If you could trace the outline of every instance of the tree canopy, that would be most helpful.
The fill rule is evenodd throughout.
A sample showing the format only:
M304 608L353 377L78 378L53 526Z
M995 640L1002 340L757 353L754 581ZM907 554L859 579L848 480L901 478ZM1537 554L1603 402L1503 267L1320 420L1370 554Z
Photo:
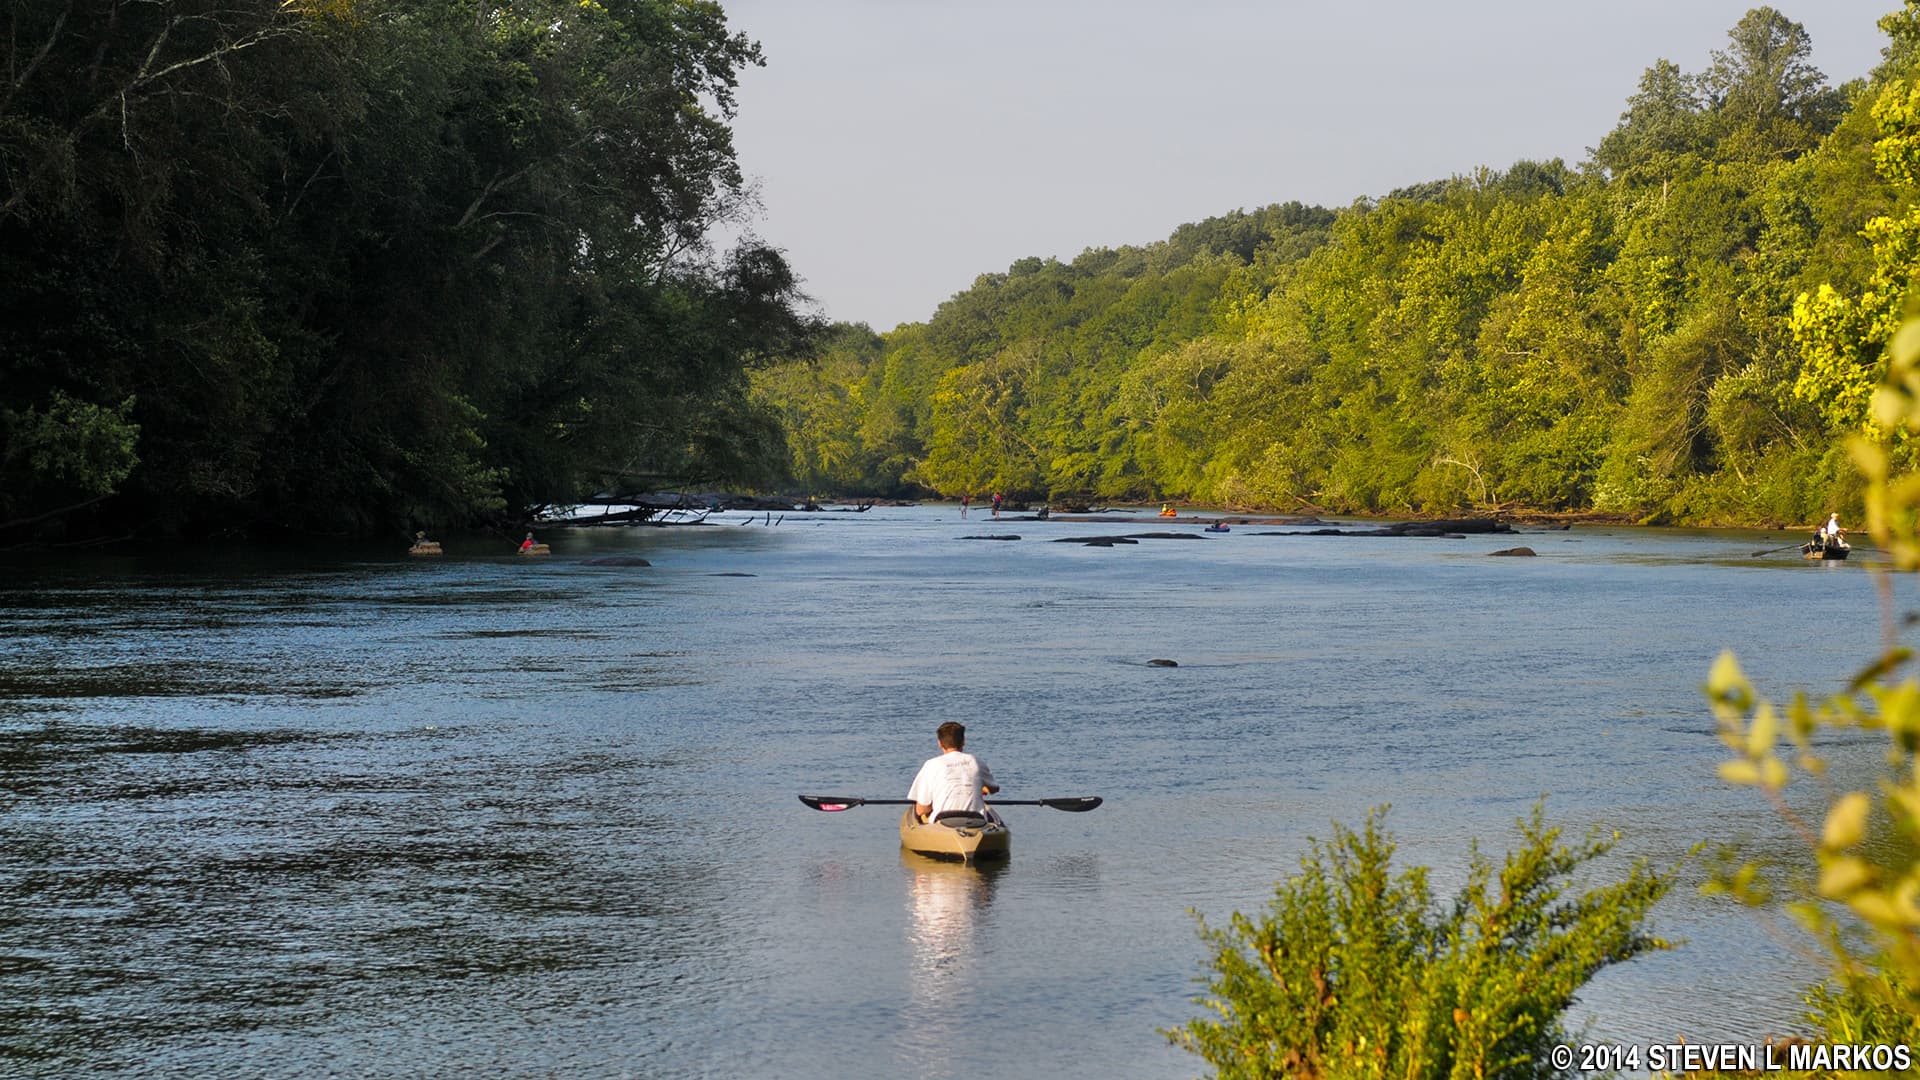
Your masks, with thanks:
M1840 443L1863 426L1898 306L1911 284L1914 178L1899 166L1920 36L1914 4L1881 21L1890 41L1878 69L1837 87L1813 66L1806 29L1771 7L1749 11L1699 72L1656 59L1585 162L1524 161L1416 185L1334 210L1283 202L1186 224L1162 242L1019 260L895 331L819 326L803 313L799 276L778 251L752 240L720 252L706 238L752 208L729 131L738 72L763 58L707 0L540 0L488 7L458 0L22 0L7 12L0 83L0 543L39 534L281 529L369 533L504 519L604 489L704 480L860 494L988 491L1048 499L1176 498L1249 508L1442 513L1474 507L1600 510L1653 521L1804 521L1859 501Z
M785 453L770 415L747 400L746 369L764 357L805 354L813 329L796 311L798 279L779 253L753 243L716 253L705 237L748 205L729 130L738 72L762 58L705 0L542 0L485 6L461 0L24 0L8 7L0 99L0 529L0 541L63 521L76 530L179 531L221 527L368 532L473 522L632 479L761 474Z
M1879 69L1838 87L1813 66L1806 29L1771 7L1749 11L1698 73L1656 59L1585 163L1525 161L1423 184L1333 210L1287 203L1210 218L1149 246L1087 251L1070 262L1028 258L954 296L927 320L879 336L861 328L827 361L796 361L756 376L760 399L786 417L796 479L815 490L973 492L996 489L1039 500L1184 499L1242 508L1444 513L1476 506L1601 511L1652 521L1801 522L1859 502L1841 443L1863 423L1894 307L1910 281L1911 252L1877 257L1869 222L1902 219L1914 202L1911 179L1877 168L1886 123L1916 65L1914 4L1882 21L1890 42Z

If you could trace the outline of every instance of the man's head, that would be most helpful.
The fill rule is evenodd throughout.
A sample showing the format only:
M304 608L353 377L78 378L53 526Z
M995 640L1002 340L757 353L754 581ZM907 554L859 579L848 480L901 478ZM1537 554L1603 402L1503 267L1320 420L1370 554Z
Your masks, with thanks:
M959 723L949 721L941 725L937 730L937 737L939 745L945 750L960 750L964 748L965 736L965 726Z

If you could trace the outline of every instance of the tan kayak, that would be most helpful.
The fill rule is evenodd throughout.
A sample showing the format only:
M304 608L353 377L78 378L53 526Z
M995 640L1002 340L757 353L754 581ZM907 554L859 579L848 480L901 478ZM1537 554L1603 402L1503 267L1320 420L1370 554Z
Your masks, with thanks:
M941 822L921 823L917 821L912 808L908 807L903 813L899 828L902 846L910 851L935 858L954 859L969 863L979 860L1007 858L1010 848L1010 829L996 815L985 818L948 818Z

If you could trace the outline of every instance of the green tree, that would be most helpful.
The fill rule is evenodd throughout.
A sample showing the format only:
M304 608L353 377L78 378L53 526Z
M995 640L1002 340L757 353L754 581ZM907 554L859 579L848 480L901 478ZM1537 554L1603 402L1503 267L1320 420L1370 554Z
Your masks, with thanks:
M1549 1049L1567 1040L1560 1019L1580 988L1602 968L1669 945L1643 929L1650 910L1674 879L1638 861L1621 880L1579 892L1571 877L1610 850L1616 840L1591 834L1580 844L1565 846L1537 809L1520 824L1522 844L1497 865L1474 847L1465 884L1449 906L1435 906L1424 866L1392 873L1393 844L1372 813L1359 833L1336 825L1333 842L1313 842L1297 876L1279 885L1267 911L1256 919L1235 913L1226 928L1201 927L1212 974L1203 1003L1211 1014L1166 1033L1172 1041L1204 1059L1222 1079L1278 1076L1371 1077L1555 1076Z
M1844 95L1826 85L1825 76L1811 64L1812 41L1803 26L1768 6L1751 9L1729 32L1730 48L1713 53L1713 63L1700 79L1706 101L1719 122L1729 156L1765 159L1807 152L1834 126L1846 107Z
M1862 410L1873 373L1852 371L1850 309L1825 308L1831 357L1801 344L1791 323L1792 297L1826 283L1841 297L1879 288L1866 223L1904 213L1909 194L1874 170L1875 102L1904 72L1903 15L1886 23L1896 42L1870 81L1835 91L1811 65L1805 28L1763 7L1740 19L1707 71L1694 76L1663 60L1650 69L1587 169L1530 161L1419 184L1336 211L1285 204L1184 225L1159 244L1088 250L1072 260L1025 258L944 303L928 323L894 330L861 379L862 440L887 442L888 470L949 491L986 482L1109 499L1174 495L1248 508L1449 513L1466 506L1605 510L1654 520L1788 521L1855 492L1821 401ZM1889 281L1912 259L1890 248Z
M466 523L615 485L671 477L762 474L778 456L778 434L747 397L745 370L774 354L804 354L814 327L797 313L798 279L777 252L750 242L725 255L706 248L707 230L748 205L728 128L738 70L760 62L759 50L705 0L551 0L491 9L451 0L212 4L203 0L91 5L28 0L9 9L0 131L0 406L22 416L63 395L97 410L125 411L135 459L101 512L174 530L219 523L366 533L422 523ZM12 514L38 518L80 493L51 471L13 492ZM8 449L14 469L39 457Z
M1867 222L1864 232L1872 244L1875 266L1864 293L1850 298L1825 283L1812 293L1803 293L1794 303L1791 326L1805 360L1793 389L1796 396L1815 405L1833 432L1855 431L1868 422L1869 402L1883 371L1881 359L1897 325L1900 306L1912 286L1914 265L1920 258L1920 208L1912 205L1913 194L1920 181L1920 84L1895 79L1878 96L1871 108L1881 136L1872 147L1877 167L1910 206L1901 216L1881 215ZM1889 19L1892 26L1908 25Z
M0 409L0 476L7 481L0 485L0 526L7 514L36 507L41 487L55 487L58 498L77 498L84 503L110 496L137 464L136 446L140 429L127 418L133 404L129 399L113 410L76 400L56 388L44 408ZM71 504L41 511L42 515L57 514L72 508Z
M1663 58L1643 73L1636 93L1629 98L1627 111L1621 115L1621 123L1591 151L1594 162L1618 180L1631 184L1666 183L1676 176L1691 173L1712 142L1702 95L1694 79L1684 74L1678 66Z

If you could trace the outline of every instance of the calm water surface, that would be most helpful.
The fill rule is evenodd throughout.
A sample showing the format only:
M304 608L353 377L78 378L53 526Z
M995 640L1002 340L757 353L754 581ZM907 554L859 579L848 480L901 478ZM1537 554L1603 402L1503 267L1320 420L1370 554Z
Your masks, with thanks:
M507 1074L673 1077L1194 1076L1202 1067L1156 1033L1192 1017L1203 956L1189 908L1216 919L1261 906L1315 836L1387 802L1403 861L1429 864L1443 894L1460 882L1469 837L1502 851L1538 797L1556 823L1621 829L1624 852L1670 862L1701 837L1747 833L1764 849L1792 849L1759 801L1712 779L1721 754L1699 688L1716 653L1732 646L1769 692L1829 691L1876 650L1881 606L1866 567L1750 554L1797 538L1780 534L1590 529L1462 540L1277 537L1246 525L1224 536L1098 549L1046 540L1159 527L987 521L931 506L701 527L555 534L552 560L517 560L455 543L433 563L367 552L215 554L9 565L0 601L0 1073L419 1075L465 1069ZM1681 887L1658 910L1657 930L1688 944L1603 973L1573 1017L1594 1039L1744 1041L1796 1027L1804 964L1753 915ZM794 800L800 791L898 798L945 720L961 720L1010 797L1103 794L1108 804L1086 815L1010 807L1015 856L1004 868L976 871L901 854L888 807L816 814ZM652 567L588 566L601 555L642 555ZM1541 558L1485 558L1518 541ZM1018 543L958 539L1019 532Z

